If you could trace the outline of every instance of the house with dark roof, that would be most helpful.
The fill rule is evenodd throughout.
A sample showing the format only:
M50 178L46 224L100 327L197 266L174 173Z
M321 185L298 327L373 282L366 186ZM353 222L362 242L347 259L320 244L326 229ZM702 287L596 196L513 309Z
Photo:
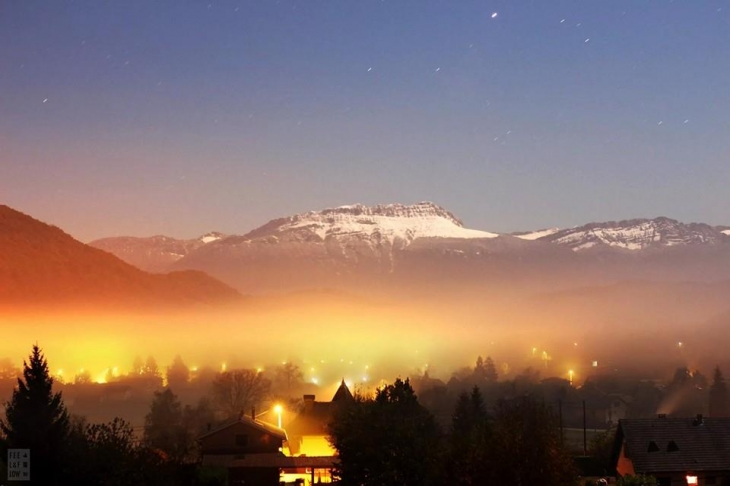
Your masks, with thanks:
M344 404L354 402L354 397L343 380L330 402L317 402L314 395L303 395L303 409L287 426L289 452L291 456L334 456L335 452L328 440L327 425L331 420L336 409Z
M287 425L287 433L288 439L285 449L293 465L283 468L283 478L287 481L300 481L307 485L333 482L331 471L336 464L336 452L329 442L327 427L337 409L342 406L354 401L354 397L343 380L330 402L317 402L314 395L304 395L302 411Z
M730 418L706 418L700 415L694 418L671 418L661 415L655 418L641 419L624 419L619 421L614 443L613 458L613 465L619 476L643 474L656 477L660 486L696 485L701 486L723 486L730 485Z
M280 481L280 469L278 459L284 460L283 446L288 437L284 430L256 419L252 413L252 417L242 416L229 420L199 437L203 465L224 467L228 469L229 485L240 484L263 486L278 486Z

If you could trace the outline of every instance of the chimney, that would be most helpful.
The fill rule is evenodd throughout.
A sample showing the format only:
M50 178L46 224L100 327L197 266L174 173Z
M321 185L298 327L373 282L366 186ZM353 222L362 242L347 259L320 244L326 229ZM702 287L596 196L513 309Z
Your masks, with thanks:
M304 410L306 412L312 411L314 403L315 399L315 395L310 395L308 394L303 396Z
M255 408L256 407L252 406L251 411L251 419L255 421L256 417L256 413Z

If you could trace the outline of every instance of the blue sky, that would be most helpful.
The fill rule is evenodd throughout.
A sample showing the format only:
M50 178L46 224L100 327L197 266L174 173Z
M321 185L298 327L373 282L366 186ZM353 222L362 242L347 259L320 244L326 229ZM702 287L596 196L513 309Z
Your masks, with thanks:
M581 224L590 221L665 215L686 221L730 224L730 94L730 3L717 1L342 1L9 1L0 4L0 201L63 228L84 241L103 236L164 234L187 238L212 230L240 234L275 217L342 204L435 201L462 218L468 226L496 232Z

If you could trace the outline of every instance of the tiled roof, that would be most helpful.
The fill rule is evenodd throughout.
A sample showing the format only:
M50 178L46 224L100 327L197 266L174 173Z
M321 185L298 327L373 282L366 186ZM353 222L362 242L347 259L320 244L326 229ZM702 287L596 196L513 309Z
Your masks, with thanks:
M652 418L650 419L630 419L620 420L616 440L617 448L624 440L626 445L625 454L633 463L636 473L702 471L730 471L730 418Z
M234 425L240 423L250 426L263 432L270 434L283 440L287 440L286 431L270 424L256 420L254 420L247 416L243 415L240 417L229 419L218 427L198 437L198 440L217 433Z

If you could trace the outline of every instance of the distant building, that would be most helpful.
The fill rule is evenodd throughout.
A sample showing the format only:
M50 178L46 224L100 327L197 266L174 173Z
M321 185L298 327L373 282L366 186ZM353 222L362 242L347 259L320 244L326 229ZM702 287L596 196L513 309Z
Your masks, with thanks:
M328 440L328 432L327 428L337 408L354 401L354 397L343 380L330 402L317 402L314 395L304 395L303 409L287 427L288 440L287 445L288 454L294 459L302 461L316 459L320 467L313 466L304 470L300 469L296 470L289 469L285 471L285 479L290 480L303 479L307 483L327 483L332 481L331 470L336 460L336 452Z
M236 419L231 420L199 437L202 457L202 465L207 466L219 466L228 468L230 485L278 486L280 479L280 465L278 460L287 458L282 452L284 443L287 439L286 432L272 425L259 421L252 417L242 416Z
M656 418L619 420L613 451L613 465L619 476L642 474L656 476L660 486L714 485L721 486L730 484L730 418L704 418L701 414L694 418L671 418L661 415Z
M303 409L287 427L287 432L289 437L288 448L290 456L334 456L335 452L328 440L328 434L327 427L332 418L335 411L340 405L353 402L354 397L343 380L330 402L321 402L315 401L315 395L303 395Z
M199 437L203 466L222 466L229 470L229 485L277 486L281 483L308 485L333 482L331 472L336 460L336 453L328 441L327 427L337 407L354 401L354 397L343 380L331 402L317 402L314 395L305 395L303 409L285 430L251 417L244 416L231 420Z

